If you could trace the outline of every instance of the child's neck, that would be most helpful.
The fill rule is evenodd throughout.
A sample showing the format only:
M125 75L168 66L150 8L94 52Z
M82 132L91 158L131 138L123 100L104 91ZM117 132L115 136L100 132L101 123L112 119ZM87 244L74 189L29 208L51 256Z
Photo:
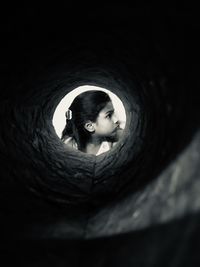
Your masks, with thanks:
M93 154L96 155L100 148L101 144L103 140L98 138L93 138L86 144L85 151L85 152L89 154Z

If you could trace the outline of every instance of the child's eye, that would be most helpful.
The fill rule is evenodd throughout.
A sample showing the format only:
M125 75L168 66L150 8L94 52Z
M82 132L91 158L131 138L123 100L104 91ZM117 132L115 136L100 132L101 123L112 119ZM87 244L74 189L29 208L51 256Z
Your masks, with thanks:
M105 117L107 118L111 118L112 114L110 113Z

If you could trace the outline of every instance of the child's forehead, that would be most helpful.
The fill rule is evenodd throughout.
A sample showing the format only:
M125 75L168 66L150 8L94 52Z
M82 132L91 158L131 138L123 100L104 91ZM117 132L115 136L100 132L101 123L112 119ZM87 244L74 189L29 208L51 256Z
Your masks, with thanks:
M100 112L101 113L105 113L109 111L114 111L114 109L113 105L111 101L109 101L106 105Z

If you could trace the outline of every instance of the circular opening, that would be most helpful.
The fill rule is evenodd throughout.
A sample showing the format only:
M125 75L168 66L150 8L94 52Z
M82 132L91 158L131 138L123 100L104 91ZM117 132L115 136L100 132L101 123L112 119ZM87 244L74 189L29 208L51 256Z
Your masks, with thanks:
M60 102L55 110L52 122L57 135L67 146L76 149L78 149L89 154L93 154L97 156L101 154L110 150L114 145L120 141L122 134L126 124L126 114L124 106L122 102L117 95L106 89L101 87L94 86L88 85L83 85L85 86L80 86L73 90L64 97ZM83 127L89 137L87 144L83 150L78 144L76 136L72 135L68 135L67 138L63 138L63 131L67 123L68 126L72 121L74 124L74 119L76 115L75 111L71 111L70 106L78 96L83 95L82 93L89 91L102 91L106 93L109 97L111 101L104 104L98 113L97 119L94 121L91 120L92 124L89 124L90 120L88 116L88 121L86 116L91 115L91 111L95 112L98 110L95 105L101 105L103 100L100 99L101 96L97 96L94 104L94 97L91 97L92 92L90 92L90 97L87 93L83 99L82 97L81 104L82 108L79 110L79 114L81 109L81 116L85 115L84 116L84 120L88 122L88 124L85 123ZM109 133L112 129L112 134L108 136ZM83 109L83 104L85 105ZM92 108L89 106L93 106Z

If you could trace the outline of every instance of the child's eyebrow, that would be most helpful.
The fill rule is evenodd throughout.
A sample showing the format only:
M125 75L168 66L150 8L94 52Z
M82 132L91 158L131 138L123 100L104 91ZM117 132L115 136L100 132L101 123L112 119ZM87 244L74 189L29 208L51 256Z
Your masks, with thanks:
M114 112L114 109L107 111L105 114L109 113Z

